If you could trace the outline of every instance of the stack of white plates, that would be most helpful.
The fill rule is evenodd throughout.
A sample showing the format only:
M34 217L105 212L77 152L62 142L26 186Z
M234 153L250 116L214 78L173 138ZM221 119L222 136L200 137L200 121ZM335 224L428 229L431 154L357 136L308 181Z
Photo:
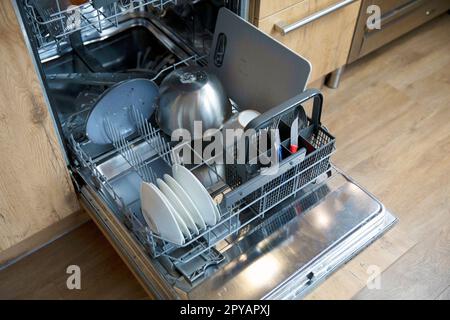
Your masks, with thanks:
M217 206L205 188L195 176L187 169L180 165L176 165L172 168L173 178L169 175L164 175L164 180L158 178L157 183L158 187L151 183L143 182L141 186L141 207L144 218L152 231L168 241L178 245L182 245L197 235L208 226L214 226L220 221L220 214Z

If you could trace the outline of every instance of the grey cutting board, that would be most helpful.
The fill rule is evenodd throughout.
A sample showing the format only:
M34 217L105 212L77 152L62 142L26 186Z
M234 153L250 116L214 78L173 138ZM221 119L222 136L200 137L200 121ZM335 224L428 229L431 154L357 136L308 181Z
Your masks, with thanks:
M259 30L226 8L222 8L218 15L213 43L209 57L208 68L221 79L229 97L233 100L243 109L255 109L264 112L303 92L306 86L311 70L310 62Z

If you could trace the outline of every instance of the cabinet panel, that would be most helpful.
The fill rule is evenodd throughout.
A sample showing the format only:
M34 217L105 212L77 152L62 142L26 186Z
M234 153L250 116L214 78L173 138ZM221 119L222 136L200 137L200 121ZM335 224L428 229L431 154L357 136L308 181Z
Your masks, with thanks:
M366 0L363 3L357 25L349 59L350 63L410 31L450 9L450 1L446 0L383 0ZM366 7L374 3L380 5L382 17L381 20L381 29L369 30L366 26L367 15Z
M304 0L251 0L251 4L254 10L254 19L262 19L275 13L291 6Z
M5 0L0 3L0 116L0 251L7 249L69 215L79 210L77 199L56 134L51 116L48 110L37 75L23 38L11 1Z
M370 0L366 2L368 3L366 4L373 4L379 6L383 15L387 13L391 12L403 6L414 2L418 0Z
M256 25L264 32L270 35L310 61L312 64L312 74L309 82L314 81L342 66L346 64L361 3L361 1L355 1L341 7L337 8L331 12L300 27L284 35L275 25L289 25L309 17L323 10L342 3L344 1L328 0L308 0L303 1L280 12L261 20L256 20Z

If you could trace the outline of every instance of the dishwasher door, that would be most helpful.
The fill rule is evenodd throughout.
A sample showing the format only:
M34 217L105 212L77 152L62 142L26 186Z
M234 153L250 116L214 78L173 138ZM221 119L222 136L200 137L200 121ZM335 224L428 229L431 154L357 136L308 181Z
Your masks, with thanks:
M159 259L152 259L134 236L123 224L107 203L98 190L88 186L82 187L82 200L94 220L133 272L150 296L155 298L208 299L299 299L388 230L396 222L396 218L373 196L334 166L330 174L323 176L306 190L273 209L271 214L252 232L231 246L220 248L226 262L215 268L201 281L195 285L187 285L177 280L167 272Z

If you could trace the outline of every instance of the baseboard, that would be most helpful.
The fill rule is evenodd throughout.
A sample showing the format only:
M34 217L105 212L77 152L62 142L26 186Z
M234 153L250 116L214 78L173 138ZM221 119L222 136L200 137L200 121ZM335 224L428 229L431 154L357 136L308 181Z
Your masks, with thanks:
M50 226L40 231L28 238L1 252L0 253L0 270L5 268L48 244L71 231L90 220L89 216L84 210L80 210L64 218Z

